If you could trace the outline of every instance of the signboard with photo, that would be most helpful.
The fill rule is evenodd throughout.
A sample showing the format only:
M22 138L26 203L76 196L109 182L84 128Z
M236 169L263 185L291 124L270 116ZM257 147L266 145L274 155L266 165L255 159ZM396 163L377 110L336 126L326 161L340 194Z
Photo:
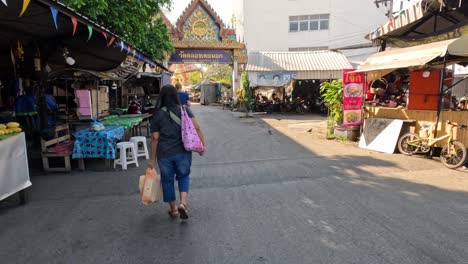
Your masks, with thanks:
M288 84L296 77L296 73L290 72L274 72L272 73L258 73L250 75L251 79L250 77L251 86L255 87L262 86L276 87L280 87L284 86Z
M362 123L362 119L363 115L362 110L363 99L364 89L364 73L353 73L354 69L347 69L343 71L343 126L360 126Z

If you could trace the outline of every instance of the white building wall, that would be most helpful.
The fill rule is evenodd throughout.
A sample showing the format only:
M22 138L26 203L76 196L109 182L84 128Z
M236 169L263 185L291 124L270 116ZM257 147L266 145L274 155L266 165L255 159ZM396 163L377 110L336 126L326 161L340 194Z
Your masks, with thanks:
M331 49L360 44L369 43L364 37L367 33L371 32L381 24L388 20L385 16L386 9L377 9L373 1L365 0L233 0L234 13L238 20L236 24L240 38L245 40L249 51L287 51L291 48L314 47L327 47ZM289 16L312 15L316 14L330 14L330 24L328 30L318 31L289 32Z

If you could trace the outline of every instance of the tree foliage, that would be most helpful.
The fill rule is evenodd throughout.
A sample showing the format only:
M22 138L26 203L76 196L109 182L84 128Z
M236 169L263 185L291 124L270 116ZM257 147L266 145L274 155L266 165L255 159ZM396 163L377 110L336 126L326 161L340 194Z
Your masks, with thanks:
M218 82L226 83L229 84L231 83L232 69L229 65L225 64L208 64L210 65L206 65L207 70L205 74L207 77Z
M192 72L191 72L187 74L188 78L192 85L197 85L201 83L201 73L198 71L194 71Z
M164 21L159 15L161 12L161 8L171 8L172 0L133 0L129 1L125 0L60 0L61 2L103 25L126 40L132 46L140 49L153 59L160 60L165 59L165 53L168 51L173 51L173 47L170 38L168 29Z
M253 109L254 101L253 91L251 87L250 88L250 83L248 77L248 73L244 71L242 74L242 84L244 91L244 106L246 107L246 111L247 113L251 111Z
M343 84L341 80L334 80L330 82L323 82L321 85L320 91L324 101L327 105L329 109L329 116L333 121L338 122L342 121L343 115Z

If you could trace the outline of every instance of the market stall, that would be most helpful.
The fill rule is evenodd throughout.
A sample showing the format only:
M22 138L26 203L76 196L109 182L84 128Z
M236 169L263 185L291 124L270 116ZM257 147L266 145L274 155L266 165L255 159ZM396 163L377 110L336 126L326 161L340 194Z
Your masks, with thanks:
M74 131L79 131L90 127L90 123L94 118L98 119L110 115L112 109L122 105L121 98L122 84L132 76L136 75L143 68L155 72L167 71L164 66L150 59L140 51L132 47L123 39L109 30L56 1L46 0L32 0L30 1L10 1L0 8L0 36L0 109L0 123L15 121L19 122L24 130L28 147L33 153L32 158L38 157L51 149L44 150L40 142L54 140L53 135L56 127L64 125L72 127Z
M98 119L109 115L110 105L110 101L109 93L113 86L117 86L117 83L121 83L122 79L108 76L102 73L87 70L72 68L68 68L51 72L48 76L48 83L52 90L53 95L59 106L57 115L58 119L64 122L68 122L75 123L81 121L85 123L96 118Z
M434 136L450 133L450 127L442 122L448 120L459 123L466 123L468 119L468 111L455 103L451 94L451 89L454 85L452 78L452 73L448 70L448 66L458 63L468 62L468 37L453 39L405 48L395 48L372 55L356 72L365 72L367 78L368 86L364 109L366 119L374 118L406 120L415 120L412 131L419 133L429 125L434 125ZM455 137L464 144L468 146L468 131L455 128ZM435 146L439 147L446 144L447 140L438 142Z

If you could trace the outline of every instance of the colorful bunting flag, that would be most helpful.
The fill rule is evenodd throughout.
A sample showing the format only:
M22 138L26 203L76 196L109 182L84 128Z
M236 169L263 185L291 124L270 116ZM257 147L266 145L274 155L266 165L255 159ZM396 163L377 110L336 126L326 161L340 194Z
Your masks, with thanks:
M393 28L393 22L394 24L393 19L394 18L390 18L389 22L388 23L388 30L390 31L391 28Z
M106 43L106 46L108 44L108 40L107 33L103 31L101 32L105 39Z
M120 42L121 51L123 51L124 47L124 43L125 42L121 41Z
M50 9L53 17L54 23L56 30L58 30L58 26L57 21L58 10L56 8L51 6Z
M7 6L8 6L7 3L7 1L6 0L2 0L3 3Z
M112 36L107 46L108 47L110 47L114 42L116 38L114 37L116 36Z
M30 3L30 0L23 0L23 3L22 10L19 16L21 17L27 9Z
M131 48L128 44L127 49L127 54L129 54L131 50Z
M133 52L133 56L135 59L136 54L136 50L134 48Z
M74 36L76 32L77 26L78 23L77 18L72 16L71 19L73 26L73 35L71 36Z
M86 26L88 27L89 36L88 37L88 42L91 38L93 33L93 27L90 25Z

